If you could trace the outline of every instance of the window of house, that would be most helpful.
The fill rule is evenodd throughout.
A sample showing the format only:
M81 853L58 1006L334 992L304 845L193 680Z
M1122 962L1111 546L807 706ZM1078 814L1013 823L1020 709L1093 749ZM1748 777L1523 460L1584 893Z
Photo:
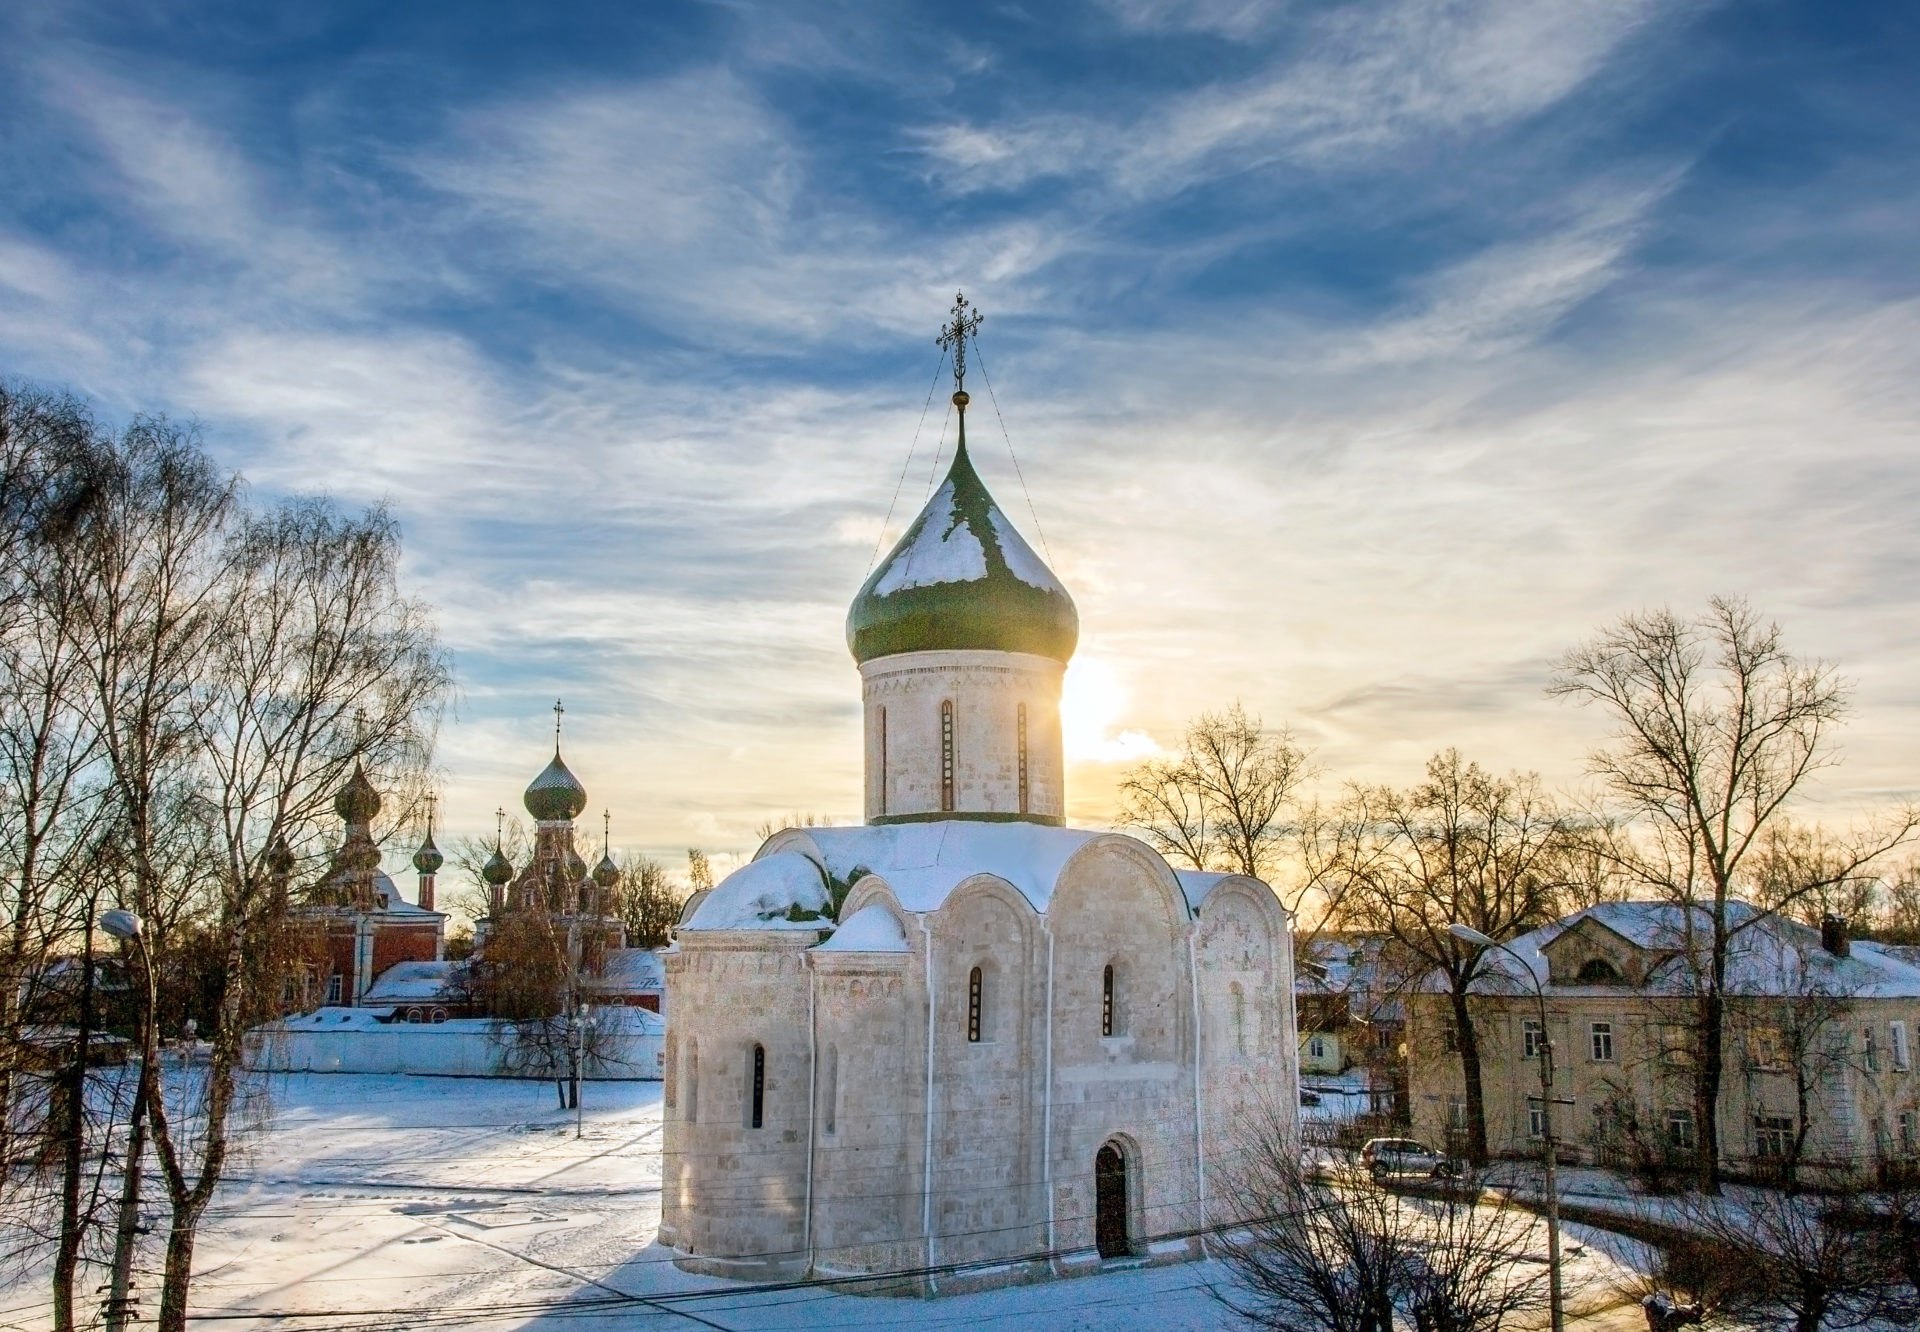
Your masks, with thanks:
M1247 1055L1247 1045L1245 1025L1245 994L1242 985L1234 981L1230 987L1230 1018L1232 1039L1235 1053L1240 1056Z
M1326 1058L1326 1050L1324 1038L1319 1035L1312 1035L1309 1040L1309 1056L1318 1060Z
M1785 1049L1786 1043L1782 1034L1777 1028L1760 1027L1750 1030L1747 1036L1748 1059L1753 1067L1759 1069L1778 1069L1787 1067L1789 1063Z
M1911 1065L1907 1023L1902 1019L1889 1022L1890 1043L1893 1067L1895 1071L1904 1072L1910 1071Z
M1545 1107L1537 1102L1531 1102L1528 1108L1528 1132L1530 1137L1537 1140L1546 1137L1547 1116Z
M1794 1122L1792 1118L1760 1115L1755 1117L1755 1152L1760 1158L1778 1159L1786 1157L1790 1153L1794 1132Z
M941 807L944 812L954 810L955 773L954 768L954 707L951 700L943 700L941 707Z
M1448 1097L1446 1108L1446 1122L1449 1130L1458 1132L1466 1130L1468 1126L1468 1109L1465 1097Z
M1693 1063L1693 1046L1691 1033L1684 1025L1668 1024L1659 1028L1660 1051L1662 1062L1671 1067L1687 1067Z
M418 1024L423 1022L424 1017L423 1010L418 1007L409 1007L406 1011L405 1018L406 1022L412 1024Z
M1454 1019L1449 1018L1442 1021L1442 1037L1444 1051L1448 1053L1457 1053L1460 1048L1458 1027Z
M1914 1111L1900 1111L1897 1116L1897 1130L1900 1148L1904 1153L1913 1154L1916 1149L1916 1117Z
M1692 1151L1695 1145L1695 1133L1693 1113L1690 1109L1674 1108L1667 1112L1665 1125L1667 1143L1670 1148L1679 1151Z
M838 1059L837 1045L830 1044L827 1048L824 1061L822 1118L824 1132L829 1135L835 1134L837 1126Z
M1863 1029L1863 1066L1866 1072L1877 1072L1879 1068L1878 1050L1875 1030L1871 1027Z
M1591 1057L1596 1062L1611 1062L1614 1057L1613 1035L1611 1022L1595 1022L1590 1025L1590 1035Z
M430 1019L431 1023L436 1024L444 1023L447 1019L447 1013L445 1009L440 1007L436 1007L431 1010Z
M983 974L980 966L974 966L970 972L968 982L967 1038L970 1043L979 1043L982 1038L983 1004Z
M342 978L338 973L328 976L326 991L326 1004L331 1005L336 1005L341 1002L342 990Z
M1546 1046L1546 1033L1541 1023L1536 1019L1525 1019L1523 1023L1523 1035L1524 1057L1529 1060L1537 1060Z
M1029 812L1029 782L1027 705L1023 702L1017 705L1017 757L1018 779L1018 809L1023 814Z
M754 1129L763 1128L766 1073L766 1059L764 1045L754 1044L750 1049L748 1094L749 1108L747 1127Z
M1608 960L1601 958L1592 958L1583 964L1578 973L1577 980L1582 983L1601 985L1615 985L1621 983L1621 976L1617 968Z

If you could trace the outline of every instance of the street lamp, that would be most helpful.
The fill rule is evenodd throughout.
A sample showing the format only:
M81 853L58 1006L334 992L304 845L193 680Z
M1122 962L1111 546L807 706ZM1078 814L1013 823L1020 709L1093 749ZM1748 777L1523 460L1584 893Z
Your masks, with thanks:
M583 1136L583 1118L582 1093L584 1086L584 1062L586 1037L593 1024L587 1005L583 1003L579 1006L573 1021L574 1053L574 1107L576 1111L576 1140Z
M1480 949L1495 949L1504 952L1516 962L1532 985L1539 1010L1540 1040L1537 1051L1541 1091L1541 1129L1548 1244L1550 1318L1552 1332L1564 1332L1564 1321L1559 1216L1556 1173L1556 1151L1552 1125L1553 1083L1552 1051L1544 993L1534 969L1508 946L1463 923L1452 923L1446 928L1452 937Z
M116 908L103 912L98 922L104 932L139 954L146 992L141 1024L141 1067L132 1111L106 1316L107 1332L124 1332L130 1317L129 1297L132 1261L138 1233L138 1214L148 1110L154 1092L157 1022L157 984L141 918L133 912Z

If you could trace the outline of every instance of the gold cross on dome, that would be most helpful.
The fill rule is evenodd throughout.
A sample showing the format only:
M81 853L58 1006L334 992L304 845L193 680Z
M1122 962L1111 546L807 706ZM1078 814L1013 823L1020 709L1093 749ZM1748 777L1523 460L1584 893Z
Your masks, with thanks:
M555 715L555 728L556 750L558 749L561 731L561 725L564 709L562 702L557 699L552 709Z
M952 351L953 356L956 392L964 392L964 383L967 337L975 336L985 317L972 307L963 293L956 292L955 302L950 311L951 321L943 325L936 344Z

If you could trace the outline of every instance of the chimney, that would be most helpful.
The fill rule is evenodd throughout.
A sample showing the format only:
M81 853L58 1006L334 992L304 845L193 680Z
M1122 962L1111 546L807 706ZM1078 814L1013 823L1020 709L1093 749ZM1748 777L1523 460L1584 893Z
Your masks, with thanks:
M1850 941L1847 930L1848 922L1845 918L1832 913L1827 913L1822 918L1820 926L1822 947L1834 957L1845 958L1850 956Z

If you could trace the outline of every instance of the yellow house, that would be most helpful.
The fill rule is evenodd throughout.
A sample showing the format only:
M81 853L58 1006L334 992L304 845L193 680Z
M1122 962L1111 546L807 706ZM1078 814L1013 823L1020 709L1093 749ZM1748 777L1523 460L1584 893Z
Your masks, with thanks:
M1694 1022L1696 977L1703 973L1706 915L1661 902L1599 904L1510 942L1531 975L1503 951L1490 954L1471 1003L1481 1052L1489 1148L1496 1155L1535 1155L1542 1145L1537 1052L1549 1040L1554 1068L1552 1126L1564 1157L1615 1167L1686 1165L1700 1141L1692 1092L1699 1053ZM1904 950L1847 938L1844 922L1831 918L1819 930L1734 902L1722 1088L1717 1113L1722 1162L1729 1171L1765 1176L1790 1166L1835 1176L1920 1167L1920 1079L1913 1044L1920 1021L1920 965ZM1464 1084L1450 1004L1429 982L1412 1000L1407 1043L1414 1133L1435 1141L1458 1141L1467 1123ZM1547 1025L1542 1029L1535 979L1544 993Z

